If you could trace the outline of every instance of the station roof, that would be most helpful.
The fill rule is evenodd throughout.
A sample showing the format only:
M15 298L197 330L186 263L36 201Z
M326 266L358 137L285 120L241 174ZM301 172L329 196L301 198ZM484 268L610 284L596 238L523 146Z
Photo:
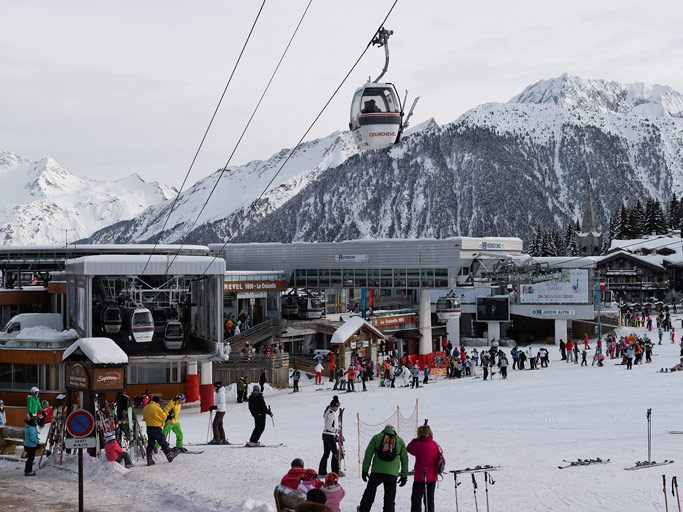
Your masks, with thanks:
M224 259L205 256L178 256L174 258L168 255L138 255L102 255L98 256L86 256L66 261L65 269L67 273L92 276L105 275L137 276L142 274L149 275L218 275L222 277L225 271L225 263Z
M78 350L94 364L128 364L128 356L112 339L101 337L99 338L81 338L74 342L63 354L62 359L66 360L74 353Z
M384 334L361 317L357 316L354 316L345 321L334 333L330 341L331 344L344 344L353 336L361 331L368 335L381 339L385 338Z

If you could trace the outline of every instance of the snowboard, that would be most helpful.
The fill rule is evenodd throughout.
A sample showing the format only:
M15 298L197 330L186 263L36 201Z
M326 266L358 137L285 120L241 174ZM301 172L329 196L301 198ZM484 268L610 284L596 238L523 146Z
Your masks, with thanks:
M671 464L675 461L671 460L667 460L658 463L656 462L649 462L645 461L641 462L636 462L635 466L624 468L626 470L634 470L655 467L662 466Z

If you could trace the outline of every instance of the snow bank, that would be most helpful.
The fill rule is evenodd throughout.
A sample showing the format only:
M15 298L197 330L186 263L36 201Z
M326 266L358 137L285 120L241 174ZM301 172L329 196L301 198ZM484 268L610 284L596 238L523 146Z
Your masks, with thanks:
M63 355L63 360L65 360L78 349L95 364L128 364L128 357L124 351L112 340L108 338L81 338L67 348Z
M15 338L18 340L30 340L53 341L65 341L78 339L78 333L72 329L66 330L61 332L46 326L37 326L33 327L28 327L21 330Z

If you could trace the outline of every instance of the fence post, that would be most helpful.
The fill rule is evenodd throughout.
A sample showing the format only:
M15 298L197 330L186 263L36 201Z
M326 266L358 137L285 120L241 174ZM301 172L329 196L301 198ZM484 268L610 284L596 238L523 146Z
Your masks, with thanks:
M358 411L357 413L357 432L358 436L357 440L358 440L357 444L358 448L357 447L358 467L358 476L360 479L361 475L361 450L360 445L361 441L360 434L360 416Z

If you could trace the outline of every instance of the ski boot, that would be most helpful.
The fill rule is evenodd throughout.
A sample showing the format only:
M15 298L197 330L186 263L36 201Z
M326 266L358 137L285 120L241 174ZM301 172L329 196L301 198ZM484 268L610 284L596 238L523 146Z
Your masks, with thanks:
M150 466L155 464L155 462L152 455L151 454L147 456L147 466Z
M167 459L169 463L173 461L177 454L175 451L171 450L169 450L169 451L165 453Z

